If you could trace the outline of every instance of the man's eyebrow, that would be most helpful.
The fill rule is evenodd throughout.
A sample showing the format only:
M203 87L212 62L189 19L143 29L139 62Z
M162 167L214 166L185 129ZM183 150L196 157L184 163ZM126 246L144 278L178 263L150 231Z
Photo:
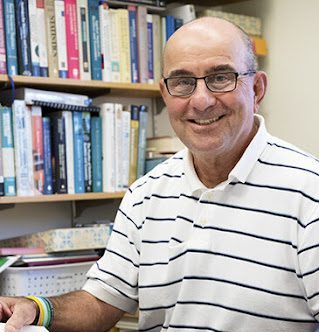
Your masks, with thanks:
M176 69L178 70L174 70L169 73L168 77L172 77L189 76L194 76L194 73L190 71L182 69Z
M231 66L227 64L221 64L223 65L214 66L210 68L205 71L207 73L224 72L230 72L228 71L232 72L236 70Z

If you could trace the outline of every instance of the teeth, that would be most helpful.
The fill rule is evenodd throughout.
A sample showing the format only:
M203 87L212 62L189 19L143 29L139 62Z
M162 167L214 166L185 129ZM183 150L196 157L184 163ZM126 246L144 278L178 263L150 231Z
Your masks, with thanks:
M219 119L221 117L215 117L215 118L203 120L194 120L195 123L199 125L207 125L211 124Z

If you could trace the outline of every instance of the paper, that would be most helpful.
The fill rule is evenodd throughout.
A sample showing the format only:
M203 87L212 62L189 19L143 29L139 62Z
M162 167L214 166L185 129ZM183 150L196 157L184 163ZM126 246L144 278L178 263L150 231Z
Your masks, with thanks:
M43 332L48 331L45 327L39 326L27 326L23 327L20 331L21 332ZM5 323L0 323L0 332L4 332L4 329Z

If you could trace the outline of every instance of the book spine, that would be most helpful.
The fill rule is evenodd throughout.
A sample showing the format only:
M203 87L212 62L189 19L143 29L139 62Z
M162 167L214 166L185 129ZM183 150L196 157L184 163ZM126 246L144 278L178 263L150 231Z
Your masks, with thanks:
M46 35L47 44L48 52L48 63L49 77L54 78L59 78L58 63L58 58L57 51L58 53L57 45L56 24L55 19L55 15L54 0L45 0L44 6L45 13Z
M121 66L120 41L119 20L120 18L119 13L119 9L109 9L109 13L108 18L110 21L109 27L110 31L110 49L111 71L111 81L114 82L120 82L121 80Z
M74 154L73 133L73 128L72 111L62 111L62 115L64 119L65 127L65 134L66 156L66 165L68 192L70 194L74 194L75 192L74 179Z
M98 4L96 0L88 0L89 20L89 32L90 48L91 68L91 72L92 80L102 80L102 70L101 53L100 30L99 13L99 9Z
M57 48L58 64L59 78L68 78L68 71L67 50L66 37L65 14L65 5L64 0L55 0L54 4L55 8L55 22L56 26Z
M129 184L129 180L130 152L130 119L131 117L130 113L126 107L123 111L122 116L122 171L122 181L123 189L128 188Z
M147 14L147 36L148 56L148 82L149 84L153 84L154 82L154 69L153 52L154 54L153 45L153 19L151 14Z
M74 183L75 193L85 193L84 170L84 156L83 145L84 141L83 132L83 127L82 112L72 111L73 119L73 133L74 137L73 141L74 147Z
M154 82L157 83L160 81L162 73L161 60L162 49L161 20L160 16L158 15L153 14L153 60L154 78Z
M103 164L102 162L103 170L103 192L114 192L115 190L115 144L114 140L115 134L114 122L115 124L114 111L114 103L105 103L101 105L101 109L100 113L102 120L102 156Z
M85 192L92 192L92 169L91 148L91 114L88 112L84 112L82 113L83 123L83 138L84 142L83 146L84 158L84 176L85 188Z
M115 117L115 131L114 136L115 148L114 146L115 154L114 156L115 160L115 191L122 191L123 189L122 176L123 170L123 166L122 162L123 160L123 156L122 147L123 149L122 140L122 112L123 114L122 108L122 104L116 103L115 105L114 103Z
M121 82L130 83L131 81L131 71L130 48L129 25L129 18L127 9L118 9L118 24L119 40L120 46L119 44L120 52L120 78Z
M78 36L77 11L76 0L65 0L65 16L66 38L67 51L68 73L68 78L76 79L80 79L79 62L79 51Z
M144 104L139 107L139 123L138 144L138 151L137 172L137 179L145 174L145 167L146 145L147 132L148 120L148 113L147 108Z
M166 18L166 42L175 31L175 20L174 16L170 15L167 15Z
M43 131L43 148L44 170L44 183L43 194L48 195L54 194L53 193L53 188L52 167L52 162L51 141L51 122L49 117L43 117L42 119Z
M15 0L16 14L17 39L18 61L19 74L26 76L31 76L32 74L31 53L30 46L30 36L29 23L28 4L27 0Z
M87 0L77 0L78 26L79 51L80 78L83 80L90 80L91 78L90 52L89 34L88 17L88 4Z
M162 31L161 35L162 41L161 40L162 44L162 49L164 49L166 44L166 16L162 16L161 19L161 31Z
M140 84L141 83L148 83L148 55L147 44L148 46L147 39L147 11L146 7L142 6L138 6L137 9L137 29L138 51L139 73Z
M32 158L31 125L31 113L23 100L15 100L12 106L13 114L13 125L15 153L15 163L16 175L17 195L19 196L33 196L33 190L34 186L33 179Z
M136 10L136 6L129 5L128 7L129 17L129 27L130 49L131 71L131 82L134 83L138 83L139 81L139 77L138 58L137 37L137 25Z
M138 142L139 120L139 107L136 105L131 105L131 111L130 132L130 158L129 179L129 185L131 185L137 178L137 171L138 149Z
M34 186L36 194L43 194L44 186L44 172L43 149L43 143L42 120L42 111L41 107L35 106L31 106L32 130L32 143L33 165Z
M4 191L4 179L3 162L3 157L2 140L2 135L0 135L0 196L4 196L5 192ZM2 132L2 129L1 129L3 125L2 120L2 108L0 108L0 128Z
M17 41L16 26L15 7L14 0L6 0L3 4L4 14L4 18L6 38L5 39L6 43L7 67L7 71L8 75L18 75L18 67L17 48L16 39Z
M92 178L93 192L102 192L102 182L103 178L102 169L102 126L101 117L93 116L91 118L91 132L92 154Z
M30 48L31 54L32 72L32 76L40 76L40 67L39 46L39 34L38 27L40 27L40 25L38 25L37 16L37 0L28 0L29 25L30 33Z
M5 196L16 196L16 185L15 174L14 155L13 135L12 118L12 111L11 107L2 107L2 113L1 111L2 119L1 133L2 139L2 146L3 164L4 186L4 192Z
M0 3L0 74L6 74L7 72L7 66L6 53L5 34L4 14L4 6L1 0Z
M103 81L110 82L112 78L111 55L111 39L112 41L110 12L107 1L99 1L99 18L100 24L101 46L102 70L102 77Z
M40 68L40 76L44 77L48 77L49 75L48 62L48 52L46 27L45 18L44 0L37 0L37 4L36 13L38 29L39 50Z
M54 162L53 163L54 167L53 170L54 174L53 179L54 192L59 193L67 193L68 188L67 185L66 158L65 129L65 125L63 117L62 112L58 111L60 112L55 112L51 113L52 129L52 134L53 158Z

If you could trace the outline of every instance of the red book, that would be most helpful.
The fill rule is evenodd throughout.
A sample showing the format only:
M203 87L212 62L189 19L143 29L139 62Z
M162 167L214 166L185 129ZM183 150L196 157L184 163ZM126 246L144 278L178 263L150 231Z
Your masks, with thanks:
M66 40L67 49L68 71L68 78L76 79L80 79L79 53L78 35L77 12L77 7L76 0L65 0L65 18Z
M45 251L44 247L0 247L0 256L19 255L33 254L37 254L44 253Z
M0 74L6 74L7 72L6 59L6 55L5 36L4 21L4 17L3 4L1 0L0 3Z

